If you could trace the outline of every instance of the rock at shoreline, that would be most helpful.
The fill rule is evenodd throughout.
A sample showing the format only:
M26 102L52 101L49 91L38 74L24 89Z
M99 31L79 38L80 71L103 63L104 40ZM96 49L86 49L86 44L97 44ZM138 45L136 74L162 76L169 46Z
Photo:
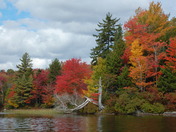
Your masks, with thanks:
M163 115L166 116L176 116L176 111L172 112L164 112Z

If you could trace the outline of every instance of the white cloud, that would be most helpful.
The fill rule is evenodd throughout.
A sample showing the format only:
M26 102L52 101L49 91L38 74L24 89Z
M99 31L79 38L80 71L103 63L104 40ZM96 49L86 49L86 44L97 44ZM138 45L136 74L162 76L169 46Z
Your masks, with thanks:
M5 63L1 63L0 66L1 70L13 69L17 69L15 67L17 66L13 63L11 62L7 62Z
M34 69L39 68L40 69L44 69L48 68L49 64L51 63L51 59L44 59L34 58L30 58L32 59L33 67Z
M64 0L7 0L12 2L19 12L21 11L25 11L30 13L30 18L26 18L14 20L3 21L0 27L0 49L4 49L0 53L0 69L4 69L15 68L16 64L19 63L19 60L25 52L28 52L33 60L33 64L35 68L46 68L50 61L56 58L62 61L75 57L78 58L82 58L85 62L90 62L90 50L96 45L95 38L91 35L95 33L95 29L97 26L98 22L100 22L104 19L107 12L113 13L113 17L121 18L121 24L128 20L134 13L134 12L139 6L143 8L147 8L150 0L84 0L69 0L69 2ZM3 0L0 0L0 8L4 8L7 6Z
M0 29L0 40L1 38L0 48L4 50L0 53L1 60L0 58L0 63L6 63L7 60L11 62L19 60L25 52L28 52L31 57L35 58L34 65L35 66L42 66L42 64L46 66L45 64L49 64L43 62L48 62L48 60L53 60L51 59L57 58L60 60L65 60L69 58L75 57L78 58L78 57L82 58L88 58L90 53L89 48L90 50L93 46L94 42L93 37L88 35L82 34L75 34L70 32L64 32L63 30L54 28L46 28L40 29L36 31L26 30L22 28L13 28L12 24L6 24L6 26L1 26ZM36 64L37 60L37 59L40 60L40 64ZM6 54L9 56L4 56Z
M14 3L16 7L20 10L24 11L28 11L34 16L38 18L54 21L68 22L72 21L87 22L97 22L97 19L102 19L107 12L111 12L111 13L119 15L117 17L121 16L121 14L125 15L133 13L130 11L133 11L140 6L143 7L147 7L148 5L148 0L132 0L134 1L128 0L122 0L124 1L118 0L90 0L86 1L76 0L69 0L69 2L68 2L64 0L49 0L51 1L45 0L36 0L38 1L32 0L16 0Z

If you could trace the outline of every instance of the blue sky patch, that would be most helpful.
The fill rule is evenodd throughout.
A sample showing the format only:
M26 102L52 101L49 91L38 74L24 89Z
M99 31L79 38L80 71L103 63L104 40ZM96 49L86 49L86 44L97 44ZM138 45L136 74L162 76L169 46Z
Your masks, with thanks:
M30 13L28 12L21 11L17 10L13 4L11 2L5 1L6 5L6 8L4 8L0 9L0 13L3 15L0 17L0 23L2 23L2 21L11 20L16 20L26 18L30 18Z

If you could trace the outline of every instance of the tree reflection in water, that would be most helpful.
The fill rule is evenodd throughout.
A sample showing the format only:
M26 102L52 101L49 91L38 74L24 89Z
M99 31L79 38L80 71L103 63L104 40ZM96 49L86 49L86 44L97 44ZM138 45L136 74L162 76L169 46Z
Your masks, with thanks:
M34 116L30 117L13 115L8 115L0 114L0 132L5 132L7 131L12 132L19 131L23 132L27 131L46 132L129 132L127 131L134 132L139 132L143 131L150 132L166 132L164 131L175 132L176 130L176 125L175 127L176 118L174 117L152 116L138 117L134 116L120 116L110 115L112 116L104 115L74 115L70 114L53 116L47 117L38 117Z

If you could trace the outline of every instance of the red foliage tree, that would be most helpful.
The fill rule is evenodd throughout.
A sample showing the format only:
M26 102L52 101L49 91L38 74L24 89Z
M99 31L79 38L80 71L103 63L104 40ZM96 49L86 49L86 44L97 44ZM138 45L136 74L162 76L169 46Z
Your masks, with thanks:
M51 98L53 97L53 88L49 87L48 84L48 79L49 71L47 70L35 70L34 73L33 80L34 78L33 82L34 88L31 94L32 94L32 98L30 100L32 101L33 100L36 102L34 103L40 104L45 103L45 104L50 102L47 101L51 100L49 101L53 100ZM48 99L49 97L50 99Z
M4 104L2 103L4 103L5 91L7 90L7 86L5 86L7 81L8 81L8 75L4 72L0 72L0 100L1 98L0 103Z
M126 48L123 55L122 55L121 59L122 59L124 64L128 64L129 60L129 58L131 55L131 51L130 46Z
M91 72L90 66L83 62L82 63L80 59L76 59L75 58L68 60L63 64L62 71L61 70L62 75L57 77L56 82L55 93L60 94L67 93L72 94L76 93L77 94L83 94L83 90L87 89L85 82L84 84L84 79L89 78L90 78Z
M173 39L172 40L171 38L170 43L167 50L166 49L167 55L167 57L165 57L166 61L166 65L170 67L174 70L176 70L176 38Z
M143 38L146 36L148 36L147 30L145 29L147 29L147 25L141 24L138 22L138 18L141 14L142 15L142 14L143 13L139 14L131 19L126 23L124 25L126 31L127 31L125 35L125 39L128 47L129 46L135 41L133 40L137 40L136 39L140 40L140 43L144 43L146 39Z

